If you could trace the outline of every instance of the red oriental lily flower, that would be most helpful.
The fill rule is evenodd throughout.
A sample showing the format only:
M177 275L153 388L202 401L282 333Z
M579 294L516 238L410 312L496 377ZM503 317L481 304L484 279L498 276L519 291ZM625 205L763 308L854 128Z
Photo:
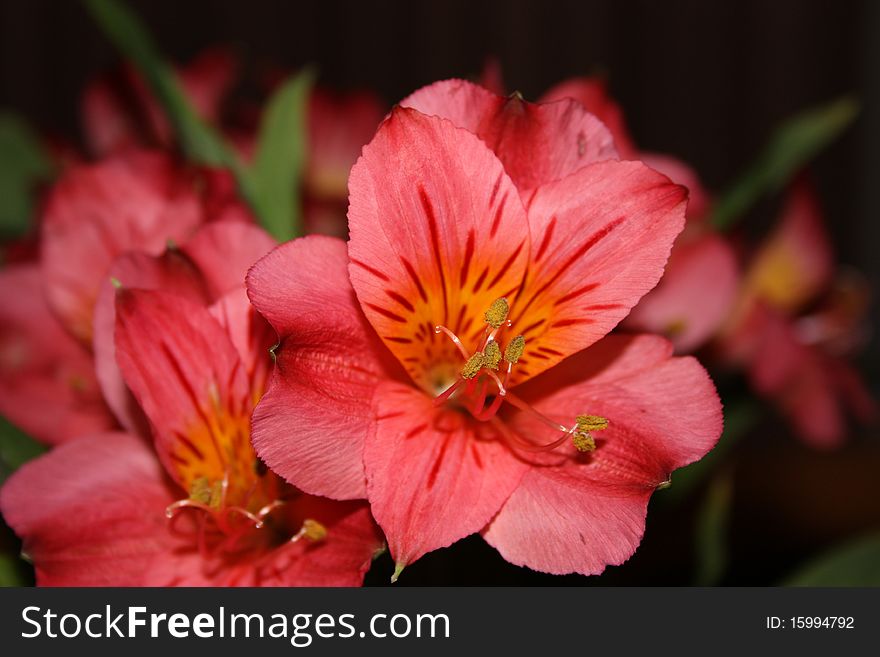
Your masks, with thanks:
M640 541L648 498L673 470L704 455L717 440L721 426L720 404L706 372L692 359L673 359L667 342L653 337L609 338L594 346L659 279L672 242L684 223L685 191L640 163L600 159L614 150L605 128L573 101L541 105L501 98L466 82L452 81L418 92L408 100L471 129L411 109L395 108L354 168L350 180L350 247L330 238L308 237L281 246L256 264L248 275L248 295L281 336L275 371L266 394L254 413L254 445L269 466L302 490L344 499L367 496L399 571L423 555L479 530L509 561L551 573L596 573L627 558ZM291 424L301 428L294 441L286 431Z
M35 564L40 585L359 585L381 543L365 503L331 501L300 493L274 475L256 458L250 443L250 414L265 385L272 331L251 309L241 287L208 308L179 294L123 288L116 295L116 352L124 377L152 426L155 448L132 434L101 434L72 441L16 471L0 492L0 507L8 523L23 538L24 548Z

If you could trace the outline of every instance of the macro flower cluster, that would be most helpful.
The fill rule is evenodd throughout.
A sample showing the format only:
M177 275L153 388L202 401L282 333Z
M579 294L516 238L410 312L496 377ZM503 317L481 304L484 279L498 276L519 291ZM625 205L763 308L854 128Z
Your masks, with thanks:
M867 288L857 273L836 268L816 193L806 172L793 179L778 221L765 238L751 243L710 221L715 200L691 167L671 156L639 150L603 78L565 80L533 103L502 88L499 74L435 82L388 107L371 92L341 94L317 85L303 102L304 167L287 184L303 235L290 239L271 230L234 167L187 158L176 124L138 69L127 65L90 83L82 94L83 147L46 141L53 173L40 188L30 230L3 243L0 288L0 414L48 449L16 470L0 488L0 509L42 585L223 586L358 586L378 555L388 551L395 581L423 556L477 533L508 562L545 573L595 575L632 557L643 537L650 497L675 481L675 471L707 456L723 433L722 403L708 371L737 372L815 448L832 448L845 441L848 414L870 423L876 406L848 359L864 344ZM208 50L174 75L197 119L221 137L241 168L259 162L262 108L230 101L240 65L229 51ZM267 95L280 85L268 75Z

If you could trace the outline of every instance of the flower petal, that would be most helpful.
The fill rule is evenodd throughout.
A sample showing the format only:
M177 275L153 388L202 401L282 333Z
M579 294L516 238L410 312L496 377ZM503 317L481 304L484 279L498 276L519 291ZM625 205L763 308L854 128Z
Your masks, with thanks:
M764 243L747 271L744 286L745 307L750 301L759 300L784 312L797 311L830 283L833 272L833 255L831 243L823 224L821 211L813 188L804 180L799 180L791 189L777 227Z
M458 411L434 407L431 398L408 384L388 382L380 385L374 398L375 425L373 434L364 447L364 461L367 474L369 499L374 516L385 533L391 554L398 566L410 564L427 552L450 545L460 539L483 528L495 514L517 485L528 466L516 458L496 435L478 433L478 426Z
M708 233L675 246L663 277L657 287L644 297L625 320L626 327L665 335L674 342L677 353L687 353L695 350L715 334L729 317L739 289L739 274L736 256L731 245L718 235Z
M23 264L8 267L0 272L0 368L0 413L33 437L43 442L54 444L113 427L113 419L102 399L90 357L84 348L66 332L48 308L44 294L42 277L37 265Z
M195 263L204 279L210 299L216 300L233 290L239 288L243 289L247 271L255 262L274 248L277 244L274 239L258 226L240 221L220 221L206 225L196 232L180 249Z
M254 306L271 324L281 338L276 353L276 365L267 390L253 414L253 442L258 454L272 470L303 491L339 499L364 498L366 494L362 455L372 416L371 403L373 391L382 379L405 376L375 334L360 309L347 275L348 260L345 243L335 238L311 236L283 244L253 266L247 277L248 293Z
M174 293L198 303L206 304L207 294L202 277L190 259L177 249L170 249L158 257L139 252L125 253L115 260L102 284L95 307L92 344L95 361L95 369L105 400L122 426L131 433L148 436L149 429L142 411L126 386L116 360L115 330L116 322L116 288L113 279L127 288L159 290Z
M618 103L612 99L608 92L606 79L600 77L582 77L566 80L559 83L546 92L538 102L547 103L569 98L577 101L589 112L594 115L610 130L621 159L631 160L640 158L625 121L622 109Z
M452 341L435 334L435 326L444 325L470 343L483 333L483 314L497 298L514 296L521 283L529 248L527 223L518 195L498 160L477 137L443 120L398 107L392 112L351 172L349 220L351 235L349 246L351 280L367 319L417 383L428 390L442 389L464 364Z
M532 245L529 268L525 284L511 311L513 325L510 335L523 334L526 341L525 354L514 371L514 382L520 382L545 370L562 359L587 347L608 333L660 279L674 240L684 226L686 190L639 162L606 161L591 165L562 180L539 188L528 208Z
M181 244L203 218L198 200L185 180L180 180L169 160L157 154L138 153L125 157L118 157L93 165L82 165L70 168L52 190L43 219L42 232L42 262L50 305L68 329L87 344L91 341L93 309L102 279L115 258L128 250L138 250L154 254L162 253L169 240Z
M157 450L168 472L188 493L197 479L206 478L210 482L229 481L229 491L245 492L256 478L255 461L249 438L252 397L239 355L225 331L203 306L173 294L150 291L121 289L116 296L116 341L117 359L125 380L153 427Z
M671 358L671 344L655 336L610 336L596 346L568 360L517 390L541 412L560 421L586 413L608 418L608 428L595 435L597 450L583 455L568 447L568 459L561 465L532 468L483 535L509 562L546 572L597 574L608 564L620 564L632 554L641 539L647 502L654 489L669 478L670 472L704 456L717 441L722 429L721 406L713 384L703 368L692 358ZM542 426L521 413L511 419L511 426L522 436L534 436Z
M588 164L617 157L611 134L605 126L578 103L568 99L539 104L525 102L518 94L507 97L497 95L473 83L457 79L435 82L415 92L401 102L401 106L413 108L424 114L442 117L480 137L496 154L523 197L531 190L549 181L560 179Z
M42 586L96 586L143 585L150 570L149 563L157 554L170 553L175 546L163 511L173 498L154 453L143 441L127 434L109 433L90 436L65 444L26 464L12 475L0 491L0 509L4 518L23 541L23 548L35 564L38 584Z

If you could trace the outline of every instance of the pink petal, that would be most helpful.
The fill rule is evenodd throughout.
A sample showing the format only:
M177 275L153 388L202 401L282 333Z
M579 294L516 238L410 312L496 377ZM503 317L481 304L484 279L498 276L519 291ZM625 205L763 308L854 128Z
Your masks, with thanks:
M194 481L203 477L212 482L230 478L230 489L256 477L253 456L248 434L253 398L239 355L225 331L204 307L177 295L161 292L121 289L116 296L116 349L119 366L125 380L152 425L158 454L169 473L186 491L190 491Z
M104 403L96 380L92 361L85 349L65 332L48 308L43 291L43 281L37 265L23 264L8 267L0 272L0 366L0 413L31 436L43 442L54 444L113 427L113 419Z
M398 567L412 563L427 552L450 545L460 539L483 528L495 514L517 485L527 468L526 464L516 458L496 436L479 434L477 425L455 410L434 407L431 399L410 385L388 382L380 385L374 398L375 428L365 447L364 460L367 474L369 499L374 516L386 535L390 551Z
M798 311L830 283L833 272L834 261L831 243L823 224L821 211L813 188L805 180L799 180L791 189L777 227L764 243L751 264L744 282L746 299L759 300L785 312Z
M235 289L223 296L209 308L209 311L226 331L239 356L244 367L248 382L255 402L260 398L267 385L272 366L270 350L277 341L275 332L264 318L258 314L249 301L246 291L243 286L239 289Z
M117 290L112 281L114 279L124 287L172 292L200 304L206 303L208 296L200 273L190 259L177 249L170 249L157 258L140 252L129 252L116 259L102 283L95 308L92 346L95 359L95 369L105 400L122 426L132 434L149 435L148 425L140 407L126 386L116 360L115 332L116 320L116 296Z
M429 390L443 385L449 369L461 368L461 357L451 341L434 333L434 327L442 324L468 340L484 331L483 314L498 297L513 297L521 283L529 250L527 222L518 195L497 158L474 135L443 120L398 107L392 112L351 172L349 220L351 235L349 246L351 280L365 314L376 331L417 383Z
M511 310L513 325L510 335L523 334L526 341L525 355L514 371L514 381L522 381L547 369L562 359L587 347L606 335L661 278L673 242L684 226L686 190L639 162L606 161L590 165L560 181L545 185L538 189L528 205L532 249L526 282Z
M697 173L692 167L680 160L668 155L656 153L643 153L638 154L638 159L655 170L669 177L671 181L686 188L688 192L688 199L687 217L689 222L702 222L707 216L711 202L709 193L704 187Z
M496 154L524 198L527 192L545 183L562 178L590 163L618 157L612 138L604 125L578 103L569 99L550 103L536 104L525 102L519 96L501 97L471 82L454 79L435 83L417 91L402 101L400 106L413 108L424 114L442 117L480 137Z
M196 232L191 239L184 244L181 249L197 266L205 282L210 299L216 300L235 289L243 289L247 271L254 263L276 246L276 241L260 227L239 221L220 221L206 225Z
M620 105L612 99L607 90L607 81L601 77L582 77L567 80L559 83L546 92L541 98L539 102L544 103L567 99L573 99L580 103L586 110L597 117L610 131L613 136L614 142L621 158L628 160L641 158L630 135Z
M84 586L143 585L150 571L149 562L158 554L172 551L174 544L163 509L174 500L155 455L145 443L127 434L109 433L90 436L63 445L25 465L12 475L0 491L0 509L6 521L23 540L23 549L35 563L38 584L44 586Z
M625 320L626 327L665 335L672 340L678 353L688 353L700 347L717 332L729 317L738 292L739 274L736 256L731 245L718 235L708 233L675 246L663 277L657 287L646 295Z
M385 114L385 107L373 93L363 92L339 96L321 89L314 89L309 97L308 116L308 160L304 184L309 195L321 199L347 199L347 183L349 172L359 156L364 145L370 141Z
M586 413L608 418L609 428L594 435L598 449L584 455L567 446L567 459L560 465L532 468L483 535L509 562L545 572L597 574L608 564L620 564L633 553L641 539L649 494L675 470L704 456L715 444L722 430L721 404L706 371L692 358L671 358L671 344L655 336L610 336L592 348L562 363L551 371L521 387L517 392L534 404L537 410L563 423L572 424L576 415ZM511 426L522 436L538 437L548 430L521 412L511 419Z
M84 342L90 343L92 334L92 315L101 282L115 258L127 250L138 250L153 254L161 254L169 240L182 244L202 219L197 198L186 181L178 178L169 160L157 154L139 154L111 159L95 165L83 165L70 168L52 190L43 219L42 232L42 263L50 305L68 329Z
M254 306L270 322L280 337L280 346L276 351L276 366L268 388L253 414L253 446L271 469L302 490L338 499L364 498L366 493L362 456L363 443L369 431L372 416L371 401L374 388L384 379L403 375L362 314L348 278L346 246L341 240L313 235L284 244L259 261L250 272L247 280L248 292Z

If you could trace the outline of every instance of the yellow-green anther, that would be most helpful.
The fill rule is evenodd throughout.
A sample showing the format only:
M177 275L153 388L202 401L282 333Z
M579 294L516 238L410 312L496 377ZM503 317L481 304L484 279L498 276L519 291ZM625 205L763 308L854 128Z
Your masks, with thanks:
M505 350L504 358L508 363L515 364L521 357L524 351L525 343L525 338L521 335L519 335L509 341Z
M580 452L590 452L596 450L596 444L594 439L590 433L581 431L577 431L572 434L572 441L576 449Z
M509 306L506 298L502 297L494 301L484 315L486 323L493 328L496 329L501 327L507 319L509 312Z
M485 361L485 357L483 353L479 352L475 352L466 362L461 371L462 378L467 379L471 379L475 377L483 366Z
M328 531L326 527L318 521L311 519L304 519L302 527L303 535L309 540L313 542L317 542L326 538Z
M497 370L502 356L500 347L496 341L492 340L486 346L484 350L484 356L485 366L493 370Z
M606 429L609 423L606 418L599 416L585 414L576 416L577 430L583 432L600 431Z

